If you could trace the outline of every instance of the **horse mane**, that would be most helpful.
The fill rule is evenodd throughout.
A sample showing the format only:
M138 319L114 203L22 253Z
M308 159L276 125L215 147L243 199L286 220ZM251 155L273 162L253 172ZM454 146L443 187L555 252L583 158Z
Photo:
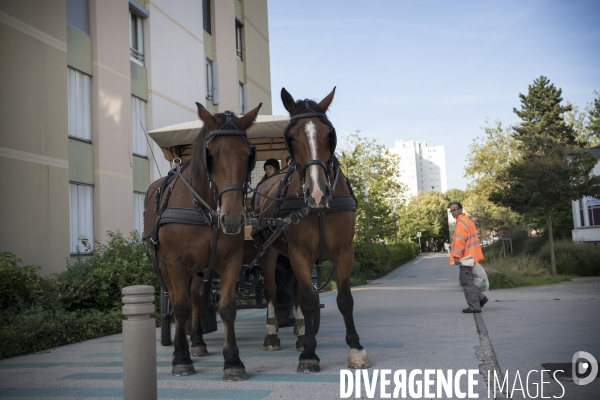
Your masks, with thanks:
M192 182L192 186L196 182L202 182L206 176L205 161L206 156L205 151L207 132L206 126L204 126L194 141L192 147L192 153L190 159L190 164L192 167L191 172Z

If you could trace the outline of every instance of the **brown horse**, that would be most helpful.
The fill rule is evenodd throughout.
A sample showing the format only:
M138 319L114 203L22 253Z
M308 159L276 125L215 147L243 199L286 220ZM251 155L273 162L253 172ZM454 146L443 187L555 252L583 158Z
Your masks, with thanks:
M260 106L239 118L228 112L213 115L197 102L199 118L204 122L204 126L192 146L191 159L180 165L179 174L176 167L168 177L153 183L146 193L144 224L146 243L156 254L156 264L160 266L160 276L167 288L171 309L176 323L172 375L190 375L195 373L186 335L186 322L192 313L192 354L196 356L207 355L206 346L202 339L202 329L200 321L200 308L204 295L209 291L205 290L201 298L198 293L198 275L203 273L206 278L209 264L214 264L214 268L219 274L222 295L218 307L225 331L223 380L235 381L248 379L235 339L234 322L236 315L235 292L237 279L242 265L245 213L244 201L251 170L254 166L256 154L245 133L255 120Z
M280 342L277 336L278 326L274 311L274 304L276 295L275 266L279 253L288 256L297 279L295 294L296 325L294 330L298 337L296 348L301 351L297 373L320 372L319 359L315 352L320 318L320 310L317 296L314 291L311 278L314 262L321 256L331 260L335 268L338 291L337 301L338 307L343 316L346 328L346 341L349 346L348 368L369 368L370 363L366 352L360 343L353 319L353 299L350 289L350 275L354 258L353 240L355 229L355 214L354 210L336 211L334 205L336 197L350 199L355 210L356 205L349 185L339 170L334 154L336 141L335 130L324 114L333 100L335 89L319 103L307 100L295 102L292 96L283 88L281 94L284 106L289 111L291 119L284 136L291 157L290 166L295 170L287 187L287 196L304 197L304 202L300 201L302 207L307 203L312 209L310 214L298 220L297 224L292 223L283 233L285 241L281 238L277 239L267 252L263 271L267 304L267 334L264 344L265 350L280 350ZM260 191L271 198L283 195L278 188L283 175L277 175L263 183ZM275 217L276 207L281 207L279 215L290 214L282 211L286 202L279 206L272 205L270 199L260 198L257 210L263 210L262 218ZM323 211L323 247L320 251L320 239L319 216L315 212ZM269 238L269 231L261 231L262 240Z

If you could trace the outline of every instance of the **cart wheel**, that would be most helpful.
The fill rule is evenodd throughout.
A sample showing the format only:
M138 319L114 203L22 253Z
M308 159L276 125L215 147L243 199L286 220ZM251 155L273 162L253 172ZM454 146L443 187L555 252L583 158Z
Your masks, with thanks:
M160 317L161 325L161 346L170 346L173 344L171 336L171 321L170 306L169 302L168 293L161 288L160 292L161 292L160 300L161 318Z

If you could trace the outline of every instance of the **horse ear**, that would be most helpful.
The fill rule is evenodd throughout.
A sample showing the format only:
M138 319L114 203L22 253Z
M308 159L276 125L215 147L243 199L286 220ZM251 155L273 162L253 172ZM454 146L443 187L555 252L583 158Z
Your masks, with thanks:
M209 126L211 128L216 126L217 124L217 119L208 111L207 111L203 105L197 102L196 103L198 110L198 115L200 119L204 122L205 126Z
M259 111L262 105L262 103L260 103L256 108L248 112L243 116L239 118L238 122L240 127L242 130L246 130L251 127L253 123L257 117Z
M282 88L281 93L281 97L283 104L287 111L291 113L293 111L295 104L295 100L285 88Z
M325 112L327 111L333 99L335 93L336 87L334 87L331 93L326 96L319 104L319 107Z

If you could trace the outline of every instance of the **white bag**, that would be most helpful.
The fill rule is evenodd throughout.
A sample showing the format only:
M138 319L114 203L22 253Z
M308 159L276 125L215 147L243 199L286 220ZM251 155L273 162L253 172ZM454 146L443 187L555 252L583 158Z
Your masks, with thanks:
M489 290L489 281L486 273L483 267L479 263L475 263L472 269L474 277L474 283L480 290L482 292Z

